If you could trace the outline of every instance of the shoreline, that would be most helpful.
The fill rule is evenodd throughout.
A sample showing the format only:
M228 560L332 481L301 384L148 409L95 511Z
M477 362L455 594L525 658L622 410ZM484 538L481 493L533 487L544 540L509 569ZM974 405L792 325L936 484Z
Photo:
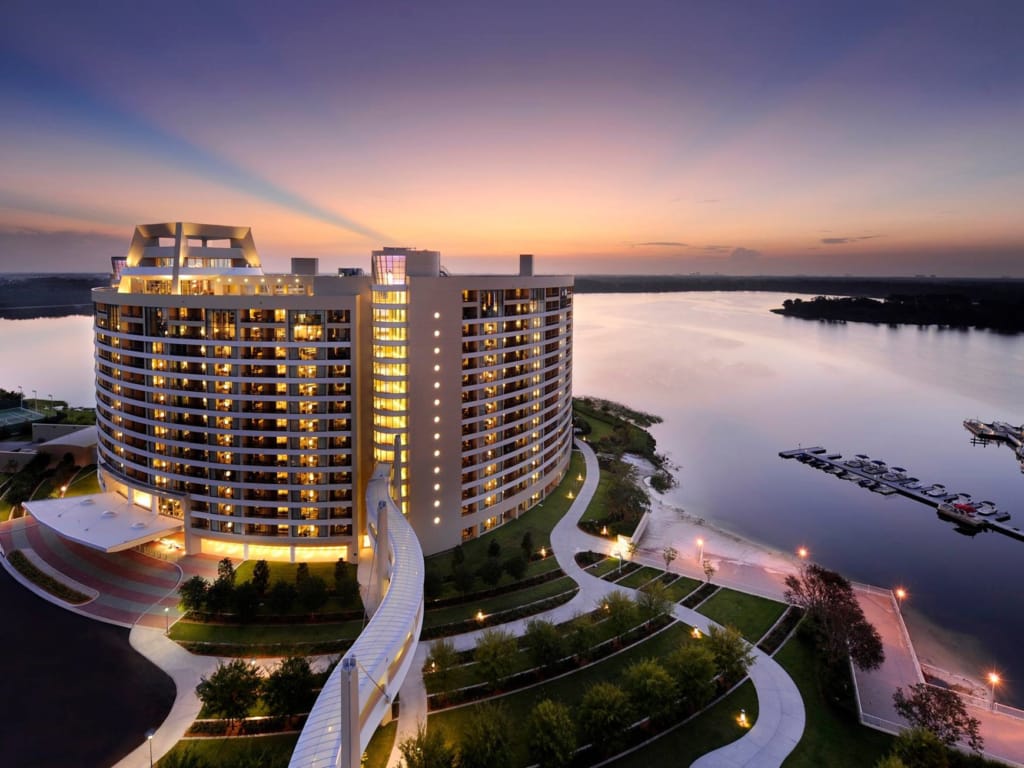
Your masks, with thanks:
M642 538L641 549L652 552L651 543L656 541L657 547L670 543L684 556L694 549L697 538L704 539L703 557L718 565L726 564L756 568L777 581L799 571L801 561L798 556L746 537L719 525L712 519L691 514L683 508L670 503L649 485L649 474L654 468L644 459L628 455L625 460L637 467L650 495L652 517ZM984 668L985 654L976 638L944 629L911 608L903 611L904 623L919 662L931 668L928 675L963 693L983 698L987 696L988 687L977 671ZM781 588L776 593L781 598Z

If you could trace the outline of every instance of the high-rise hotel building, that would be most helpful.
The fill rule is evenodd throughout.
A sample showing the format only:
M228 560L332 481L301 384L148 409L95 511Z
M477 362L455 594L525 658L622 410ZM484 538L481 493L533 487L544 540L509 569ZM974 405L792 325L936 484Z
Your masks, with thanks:
M373 253L371 275L354 268L318 275L315 260L293 259L291 274L264 274L249 228L168 223L138 226L113 287L94 289L98 463L102 485L155 512L182 519L188 552L283 560L354 559L365 530L364 488L377 462L392 465L392 493L429 555L485 533L535 506L564 476L571 447L572 277L533 275L532 258L523 255L516 275L449 275L436 252L389 247Z

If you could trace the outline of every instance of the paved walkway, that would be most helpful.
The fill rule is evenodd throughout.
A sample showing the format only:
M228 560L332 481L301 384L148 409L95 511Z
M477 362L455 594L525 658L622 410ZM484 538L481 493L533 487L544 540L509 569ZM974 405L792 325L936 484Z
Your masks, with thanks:
M735 766L756 766L763 768L778 767L799 741L804 727L803 703L798 690L784 670L770 657L754 649L755 661L749 672L759 699L759 717L753 728L739 740L705 756L695 763L703 768L731 768ZM507 624L502 626L516 634L523 632L528 621L541 617L557 623L571 619L578 612L592 610L608 592L626 589L585 572L575 561L575 553L587 551L606 551L609 545L607 540L584 533L577 525L596 491L599 479L599 468L596 456L588 444L580 442L578 446L586 461L586 477L576 499L551 532L552 549L563 571L578 583L580 590L573 600L548 612ZM418 644L416 659L401 689L401 705L395 743L388 765L392 768L399 766L400 756L397 746L403 739L414 736L418 725L427 719L427 702L421 669L429 651L429 641ZM713 623L706 617L690 609L675 605L674 614L677 619L706 632ZM459 650L472 648L483 629L450 638Z

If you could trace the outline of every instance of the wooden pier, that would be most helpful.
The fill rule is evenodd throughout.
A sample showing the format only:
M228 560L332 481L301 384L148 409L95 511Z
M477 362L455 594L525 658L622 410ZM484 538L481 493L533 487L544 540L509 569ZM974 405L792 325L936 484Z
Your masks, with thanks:
M946 490L942 484L925 484L907 475L906 470L899 467L890 467L882 461L860 454L850 459L845 459L839 454L831 454L821 446L780 451L779 456L785 459L794 459L847 480L856 481L862 486L887 495L897 494L932 507L942 517L940 506L970 500L970 495ZM990 529L1024 541L1024 531L1010 523L1010 514L994 509L994 505L988 515L973 518L969 527L951 519L961 527L973 532Z

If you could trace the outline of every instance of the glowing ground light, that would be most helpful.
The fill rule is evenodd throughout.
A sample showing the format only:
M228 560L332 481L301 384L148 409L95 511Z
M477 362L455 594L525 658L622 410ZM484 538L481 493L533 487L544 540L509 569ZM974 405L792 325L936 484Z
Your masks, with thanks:
M738 725L742 728L750 728L751 726L744 709L741 709L740 713L736 718Z
M695 639L701 639L702 634L698 627L694 627L691 631L691 636Z
M483 610L478 610L475 617L478 622L483 622L485 618L485 614L481 611Z

